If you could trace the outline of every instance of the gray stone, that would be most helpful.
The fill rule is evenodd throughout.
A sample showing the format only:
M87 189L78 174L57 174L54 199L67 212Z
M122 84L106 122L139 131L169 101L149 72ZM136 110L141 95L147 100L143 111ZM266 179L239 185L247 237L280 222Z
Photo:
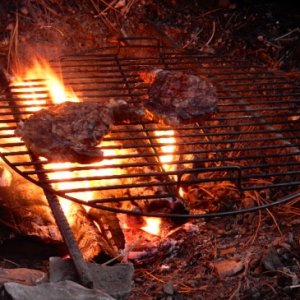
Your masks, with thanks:
M82 286L74 282L70 281L62 281L55 283L45 283L35 286L29 286L11 282L4 284L4 290L5 294L1 295L1 299L22 300L88 300L113 300L113 298L104 292L100 290L96 289L89 289Z
M87 262L88 268L90 272L94 282L94 289L100 289L104 291L113 297L119 299L126 299L131 291L132 281L132 277L134 269L132 264L117 264L113 266L109 266L94 264L96 263ZM72 261L64 259L57 257L50 258L49 274L50 282L56 282L64 280L70 280L74 281L79 282L79 280Z
M284 267L283 263L281 262L280 258L275 249L271 247L272 248L268 249L264 256L262 258L262 264L265 268L266 270L271 271L275 271Z
M175 293L174 285L172 281L169 281L165 283L163 287L163 290L165 294L170 295L174 295Z

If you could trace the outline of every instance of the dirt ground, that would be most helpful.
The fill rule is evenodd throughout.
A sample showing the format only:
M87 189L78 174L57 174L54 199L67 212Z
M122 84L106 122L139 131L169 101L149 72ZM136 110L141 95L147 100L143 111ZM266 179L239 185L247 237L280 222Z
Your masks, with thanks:
M195 1L172 0L160 1L153 0L109 1L113 6L103 1L25 0L27 1L0 1L0 66L8 69L26 63L32 54L32 49L47 59L54 58L62 54L67 54L109 45L114 45L119 37L142 36L154 36L161 39L166 45L213 54L230 54L265 64L269 67L282 70L299 84L300 72L300 11L292 5L292 1ZM157 252L150 257L136 262L133 287L130 299L300 299L300 251L299 236L300 232L299 205L296 200L293 204L248 214L209 220L191 220L170 236L159 247ZM47 269L45 258L56 251L48 248L49 253L36 253L36 259L33 264L28 262L30 255L22 257L5 249L12 249L18 239L10 239L11 233L3 227L0 232L0 240L4 246L1 251L1 266L8 267L14 265Z

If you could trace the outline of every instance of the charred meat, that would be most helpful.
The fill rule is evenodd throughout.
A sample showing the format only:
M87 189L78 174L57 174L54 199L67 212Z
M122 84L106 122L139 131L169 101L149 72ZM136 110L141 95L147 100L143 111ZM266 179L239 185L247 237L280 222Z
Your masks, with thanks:
M132 110L125 101L117 101L111 100L106 103L84 102L66 102L43 109L32 115L26 120L19 123L15 134L20 137L31 151L37 156L42 156L53 162L68 162L91 163L96 161L100 161L103 157L103 153L98 146L104 136L109 132L112 125L116 122L121 122L126 123L130 117L142 117L143 111L136 109Z
M182 123L189 123L201 121L216 110L217 104L217 97L215 89L211 82L204 77L193 75L180 71L171 71L159 69L147 72L142 72L140 75L144 82L149 84L148 94L149 99L143 104L147 111L147 117L165 124L176 126Z

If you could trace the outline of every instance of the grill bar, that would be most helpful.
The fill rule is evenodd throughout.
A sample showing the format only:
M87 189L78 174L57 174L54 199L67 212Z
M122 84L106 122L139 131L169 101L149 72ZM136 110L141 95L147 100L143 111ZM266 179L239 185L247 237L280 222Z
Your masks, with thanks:
M162 46L156 41L150 38L147 45L138 44L138 40L130 40L125 46L103 48L94 53L85 53L66 57L52 63L53 68L61 71L65 84L71 87L82 101L100 101L105 98L123 99L133 104L143 102L147 96L147 87L140 79L139 72L151 67L190 72L208 76L217 88L219 103L218 113L211 118L200 123L172 128L149 122L132 123L125 126L116 124L109 135L105 137L102 146L106 154L105 162L97 165L75 165L54 169L45 161L39 162L30 160L28 151L22 142L14 136L13 132L16 127L15 117L26 119L38 106L47 107L51 105L49 96L43 80L28 81L16 86L11 86L11 95L0 101L0 144L3 159L18 172L33 182L41 186L50 185L56 194L80 203L87 203L94 207L109 209L115 210L114 203L120 202L183 197L178 195L180 188L193 187L200 189L203 184L229 182L242 192L256 190L272 191L276 197L268 204L273 205L289 199L291 194L297 195L299 182L300 129L299 120L300 87L281 73L269 70L264 66L254 64L227 56L210 56L193 53L184 53ZM26 96L22 89L33 86L39 91L41 103L31 104L30 95ZM74 183L77 187L65 189L60 186L59 172L70 171L70 178L65 178L64 182ZM162 155L173 155L173 161L166 166L159 160ZM156 133L166 131L162 138L174 138L176 143L160 141ZM163 152L162 147L174 145L175 150L171 152ZM233 211L225 213L239 213L244 208L240 204ZM38 174L45 174L48 178L42 181ZM11 113L7 106L20 110ZM169 130L175 131L170 135Z

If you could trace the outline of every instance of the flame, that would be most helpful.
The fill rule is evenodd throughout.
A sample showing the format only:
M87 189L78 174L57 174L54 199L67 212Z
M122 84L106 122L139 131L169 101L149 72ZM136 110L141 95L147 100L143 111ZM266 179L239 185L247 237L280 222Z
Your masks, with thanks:
M28 69L21 74L15 75L12 87L12 92L17 94L18 98L25 101L23 102L29 107L24 109L25 112L35 112L40 110L47 104L47 100L55 104L59 104L67 101L78 102L80 101L72 89L65 86L64 85L61 78L54 71L46 61L37 58ZM65 180L72 178L72 171L65 171L75 165L67 162L65 163L50 163L44 166L47 169L53 169L58 171L48 174L49 179L58 179L63 181L56 183L52 184L54 188L61 189L70 189L74 188L74 183L66 181ZM72 203L70 201L60 198L62 207L67 217L70 211ZM83 182L82 187L88 187L87 182ZM88 196L92 196L84 194L84 197ZM68 219L70 222L72 225L72 220Z
M78 102L80 101L72 89L65 87L63 83L61 78L52 70L49 64L45 61L36 59L33 63L31 67L20 76L20 75L15 76L12 92L17 91L22 93L18 97L21 99L31 99L31 101L26 101L26 104L38 105L30 110L33 111L37 111L41 109L42 105L46 104L46 99L49 95L51 99L52 103L58 104L62 103L66 101Z
M172 163L175 159L175 157L174 153L176 149L176 143L175 134L174 130L167 130L161 131L155 130L154 134L157 138L158 143L162 145L160 147L162 154L159 155L159 159L162 164L164 171L169 172L169 171L173 171L176 169L176 165L170 163ZM178 176L174 175L170 175L170 178L176 181ZM164 154L164 153L168 153L169 154ZM166 136L168 137L163 137Z
M48 102L59 104L67 101L80 102L79 98L77 97L72 89L65 86L61 78L51 68L44 60L36 60L29 69L20 76L16 76L12 88L12 92L16 92L20 100L29 107L24 110L31 113L42 109ZM78 177L83 178L87 178L99 176L116 175L121 174L125 169L109 167L105 166L121 163L121 159L116 158L112 160L104 157L113 156L120 154L126 154L127 149L120 149L116 150L108 149L108 147L117 145L114 141L104 141L98 146L103 147L104 159L101 161L90 165L88 170L71 171L70 169L79 165L75 163L50 163L45 165L46 169L56 170L48 173L49 179L55 181L52 185L54 189L63 190L71 190L74 188L91 188L99 184L99 180L84 180L72 182L72 179ZM165 171L173 171L176 167L171 163L175 160L173 153L176 149L175 131L171 130L154 130L155 138L159 144L160 154L159 159ZM153 235L160 236L162 219L151 217L144 217L145 225L141 229ZM62 207L71 226L75 220L70 219L71 217L69 213L72 207L72 202L66 199L60 198ZM88 190L84 192L74 194L75 197L84 201L94 199L95 196L93 191ZM107 180L101 180L101 184L106 185L119 184L118 179L109 179L109 183ZM170 178L176 180L176 175L170 175ZM87 212L91 208L87 206L85 208ZM72 192L68 195L72 196Z
M162 222L161 218L151 217L143 217L144 220L146 224L142 227L140 228L144 231L153 235L160 236L161 234L161 222Z
M20 100L24 100L24 104L31 108L24 108L28 112L36 112L43 108L49 98L52 103L59 104L66 101L81 102L71 88L65 86L61 78L54 71L46 61L40 60L35 60L31 67L20 75L16 75L12 88L12 92L16 92ZM75 188L87 188L88 191L77 193L69 193L68 195L84 201L86 201L94 199L94 192L89 189L100 183L97 181L84 180L72 182L72 179L80 177L85 178L100 176L115 175L119 175L122 171L117 168L98 168L113 164L119 164L121 160L117 159L112 160L104 159L99 162L91 164L89 170L77 171L71 171L70 169L81 164L68 162L60 163L49 163L44 165L45 169L56 170L48 173L48 178L55 181L52 185L54 189L61 190L71 190ZM109 141L102 141L101 145L103 153L104 157L111 156L117 156L118 152L123 151L121 154L125 154L123 149L119 150L108 149L109 146L115 146L115 142ZM72 206L72 202L63 198L59 198L63 210L71 226L75 220L71 218L70 214ZM117 179L110 179L109 184L115 184L119 183ZM88 213L90 206L83 206ZM102 180L101 183L106 184L108 180ZM40 157L41 161L45 158Z

